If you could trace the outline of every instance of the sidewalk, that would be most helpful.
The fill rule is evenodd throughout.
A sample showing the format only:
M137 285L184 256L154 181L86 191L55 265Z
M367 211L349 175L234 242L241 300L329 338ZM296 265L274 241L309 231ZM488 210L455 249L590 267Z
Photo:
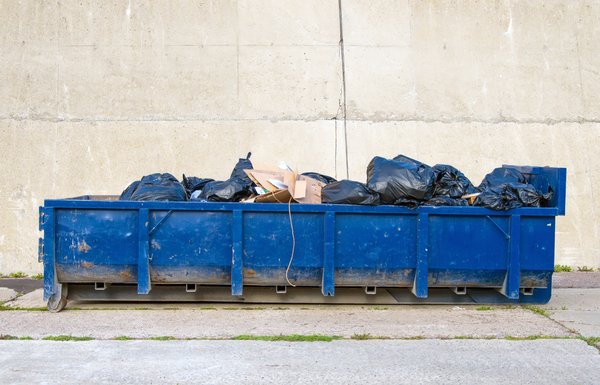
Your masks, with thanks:
M0 335L9 340L0 341L0 369L0 383L76 383L92 377L99 383L199 382L208 383L291 383L422 383L454 382L459 383L569 383L592 384L600 382L600 285L591 273L583 280L561 274L555 274L571 287L583 281L588 288L556 288L549 304L541 306L428 306L416 305L378 306L334 305L259 305L184 303L143 304L137 303L74 303L58 314L35 310L0 310ZM14 306L33 308L44 306L38 289L7 303Z

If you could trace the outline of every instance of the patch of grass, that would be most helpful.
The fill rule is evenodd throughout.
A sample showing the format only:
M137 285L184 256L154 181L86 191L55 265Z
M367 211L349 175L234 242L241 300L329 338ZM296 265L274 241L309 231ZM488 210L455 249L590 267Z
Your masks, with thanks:
M43 340L50 341L77 341L75 342L84 341L89 341L95 339L91 337L69 336L71 335L59 335L57 336L49 336L42 338Z
M545 310L539 307L532 305L522 305L521 307L525 309L529 310L535 313L545 317L549 317L549 313Z
M495 309L489 306L480 306L475 309L475 310L480 311L488 311L493 310Z
M351 339L356 340L368 340L372 338L370 334L369 333L365 333L363 334L353 334L351 337Z
M226 310L266 310L266 308L264 307L224 307L221 309Z
M14 273L9 273L9 278L26 278L27 276L28 275L22 272L12 272Z
M136 339L134 338L133 338L126 336L116 336L118 337L114 337L113 340L123 341L134 340Z
M374 305L376 306L371 306L370 309L373 310L388 310L389 308L390 307L380 306Z
M231 339L236 340L245 340L268 341L275 341L298 342L330 342L334 340L338 340L342 338L338 336L317 335L306 335L292 334L290 335L267 336L245 335L240 335Z
M0 340L16 340L19 338L14 336L9 335L0 335Z
M530 335L532 336L518 337L512 336L508 336L504 337L505 340L524 341L532 340L547 339L570 339L570 337L555 336L539 335Z
M4 303L0 304L0 311L45 311L49 310L45 307L32 307L28 308L18 307L14 307L6 306Z
M554 268L554 272L560 273L561 272L571 272L572 270L572 268L570 266L566 265L555 265Z
M561 308L561 310L568 310L567 306L564 306L564 304Z
M589 345L597 348L600 350L597 345L600 343L600 337L584 337L582 336L578 338L584 341Z
M33 340L33 338L28 336L16 337L17 336L5 335L0 335L0 340Z
M38 280L42 280L44 277L45 276L41 273L39 273L30 277L33 279Z
M178 339L172 336L158 336L156 337L152 337L148 338L149 340L160 341L167 341L174 340Z
M580 272L593 272L595 269L592 267L584 266L580 266L582 267L577 267L577 271Z
M383 336L372 336L368 333L364 333L366 334L354 334L349 338L352 340L388 340L392 339L391 337ZM409 337L405 339L421 339L421 337Z
M217 308L212 306L207 306L203 307L200 307L200 310L217 310Z

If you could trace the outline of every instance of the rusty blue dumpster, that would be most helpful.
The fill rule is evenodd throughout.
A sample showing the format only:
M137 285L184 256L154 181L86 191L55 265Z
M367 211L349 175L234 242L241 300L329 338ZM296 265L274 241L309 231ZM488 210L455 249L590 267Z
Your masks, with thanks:
M299 204L131 201L119 201L117 196L85 196L69 199L46 200L40 210L40 228L44 233L39 244L39 257L44 265L44 297L51 311L60 311L69 300L88 301L184 301L291 303L545 303L550 299L555 247L555 217L565 214L566 168L506 166L518 168L539 191L553 191L548 207L530 207L499 211L478 207L418 207Z

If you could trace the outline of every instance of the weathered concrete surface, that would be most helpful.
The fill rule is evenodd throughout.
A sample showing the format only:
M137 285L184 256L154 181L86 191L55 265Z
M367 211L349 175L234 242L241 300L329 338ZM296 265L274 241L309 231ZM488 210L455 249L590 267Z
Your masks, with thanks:
M598 272L575 272L553 273L553 288L600 288L600 271Z
M319 334L349 337L355 334L399 338L421 337L426 338L479 337L503 337L510 336L523 337L539 335L564 337L575 335L553 321L527 310L516 308L479 311L473 307L423 306L410 306L379 308L352 306L296 306L284 307L270 306L258 308L233 306L219 306L206 309L199 306L183 306L178 310L163 309L159 310L131 310L135 306L146 308L154 308L143 304L127 306L130 310L68 310L55 314L42 311L10 311L0 312L0 334L38 338L50 335L65 335L86 336L103 339L125 336L140 338L163 336L172 336L180 338L229 338L244 334L260 335ZM96 308L104 306L95 303Z
M596 384L600 374L600 354L582 341L568 340L506 341L480 340L426 341L341 341L313 343L296 343L245 341L99 341L77 342L23 341L0 341L0 382L15 384L45 383L50 384L78 384L83 382L140 384L153 383L190 383L219 384L228 383L263 384L267 383L304 384L311 383L334 384L437 384L441 382L463 384L496 384L517 383L540 384Z
M600 144L600 3L593 1L416 2L401 0L378 2L343 0L344 67L338 44L340 38L338 1L214 0L171 3L122 0L110 2L78 1L43 2L26 0L0 2L0 50L0 151L3 155L0 195L0 272L39 273L42 267L36 262L37 208L46 197L66 197L89 193L118 193L133 180L149 172L185 173L222 178L228 174L235 159L250 150L270 163L286 160L300 170L311 170L345 177L343 114L344 97L347 105L350 177L364 181L367 161L374 155L396 155L399 151L431 163L451 163L464 170L476 183L493 167L506 162L569 167L568 215L557 222L557 263L600 267L600 219L595 196L600 189L600 174L595 153Z
M0 278L0 288L8 288L16 291L17 292L26 294L35 290L43 287L43 280L39 279L28 279L24 278L22 279L4 278Z
M547 4L535 1L529 2L410 2L400 1L380 2L374 6L369 2L355 0L343 2L345 21L345 42L349 47L346 66L348 77L347 85L349 113L351 117L365 117L376 120L418 120L422 119L443 120L554 120L599 119L598 98L592 94L598 90L597 56L599 31L596 24L600 10L598 2L574 2L560 1Z
M568 328L574 330L585 337L600 337L600 289L567 289L556 291L548 305L542 306L548 309L551 318Z
M4 287L0 287L0 303L11 301L16 298L18 293L15 290Z
M37 289L33 291L23 295L11 301L4 304L9 307L24 308L41 308L46 307L46 303L43 299L43 289Z

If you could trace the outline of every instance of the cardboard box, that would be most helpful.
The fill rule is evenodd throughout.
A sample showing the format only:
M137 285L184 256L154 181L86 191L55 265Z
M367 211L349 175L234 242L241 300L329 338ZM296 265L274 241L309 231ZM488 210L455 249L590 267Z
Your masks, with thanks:
M268 193L259 195L255 197L254 201L260 203L287 203L291 202L300 203L321 204L321 189L325 184L312 178L294 173L286 170L273 171L253 170L244 170L251 180L252 180L258 185L269 191ZM278 188L275 184L282 187L282 183L286 188Z

